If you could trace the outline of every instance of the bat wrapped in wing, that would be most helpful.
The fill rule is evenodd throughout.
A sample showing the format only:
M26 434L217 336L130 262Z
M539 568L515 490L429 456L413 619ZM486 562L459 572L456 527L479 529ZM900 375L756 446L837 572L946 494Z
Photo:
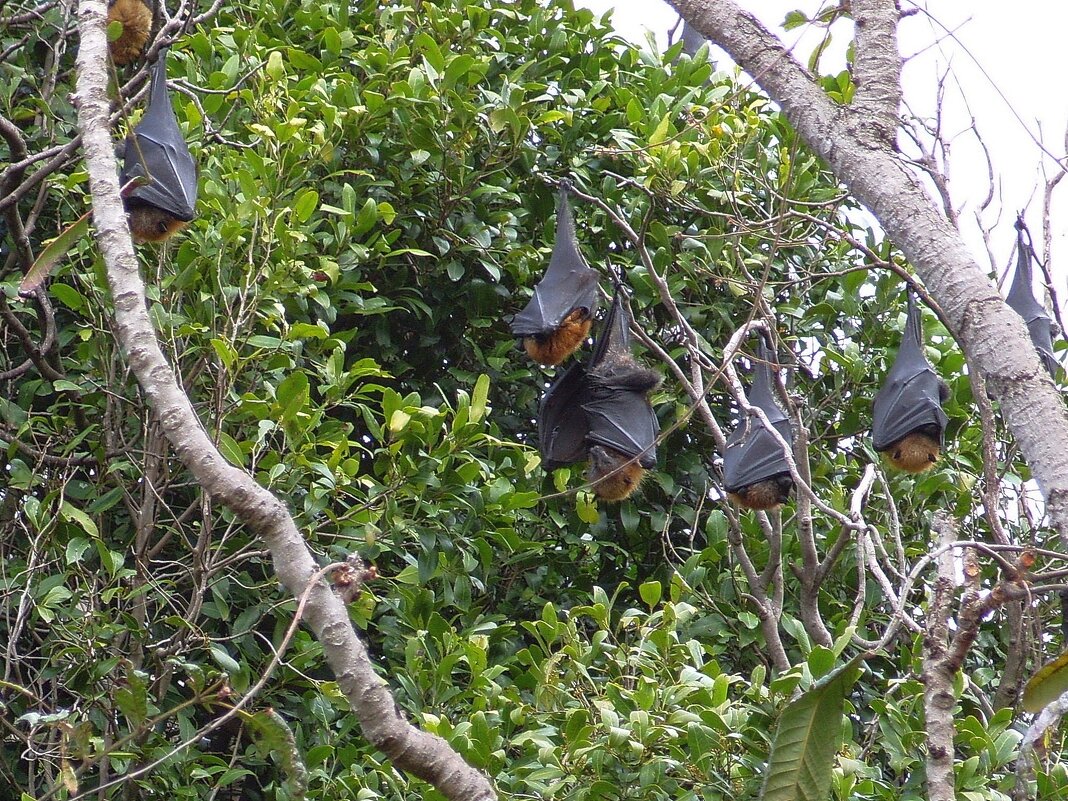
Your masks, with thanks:
M1055 376L1058 363L1053 353L1051 320L1044 306L1036 300L1032 290L1032 265L1034 258L1034 250L1025 238L1026 227L1021 219L1016 222L1017 234L1017 266L1006 300L1007 304L1022 317L1027 326L1031 340L1049 374Z
M609 501L623 500L637 488L647 469L655 465L659 425L647 396L660 382L660 374L640 366L629 353L629 317L618 289L589 362L574 364L554 382L539 407L539 447L547 469L590 459L588 478L599 498Z
M197 193L197 169L185 140L180 130L170 101L166 80L166 48L160 50L157 62L153 69L148 106L141 121L128 136L125 145L125 156L121 179L124 184L137 177L143 181L127 193L124 200L134 242L159 242L168 238L194 218Z
M784 448L756 415L745 415L728 440L724 460L724 485L730 498L739 505L750 509L767 510L776 508L786 501L794 486ZM749 404L762 410L770 423L789 447L793 445L793 432L790 422L775 398L772 385L771 369L778 364L761 336L754 368L754 376L748 396Z
M549 265L543 278L535 287L530 302L511 322L512 333L523 341L524 348L533 360L541 364L557 365L573 353L588 336L598 302L598 273L589 267L578 250L573 222L567 196L567 183L562 183L559 193L556 238Z
M894 363L874 401L872 435L874 448L883 454L893 466L910 473L919 473L931 468L939 457L944 433L948 420L940 404L948 397L948 389L929 363L923 351L921 314L911 290L908 294L908 310L900 347Z
M630 352L630 316L618 287L587 370L587 387L583 404L589 430L587 435L590 457L589 480L599 498L612 501L625 499L638 487L647 469L656 465L656 444L660 425L647 397L662 381L659 374L638 364Z

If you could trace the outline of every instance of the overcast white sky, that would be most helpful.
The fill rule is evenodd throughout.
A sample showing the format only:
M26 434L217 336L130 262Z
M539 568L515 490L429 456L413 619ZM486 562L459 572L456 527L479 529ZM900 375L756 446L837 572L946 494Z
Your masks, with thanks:
M904 74L905 99L914 114L931 114L938 77L949 67L953 78L947 83L946 130L956 133L967 128L972 115L990 151L1000 191L1001 220L993 235L995 254L1000 269L1008 263L1014 239L1012 225L1017 210L1027 208L1027 220L1038 245L1041 235L1042 159L1052 175L1052 162L1032 139L1041 135L1047 150L1056 155L1064 154L1065 127L1068 120L1068 93L1063 89L1068 71L1068 3L1058 0L1019 0L1010 4L988 0L937 2L919 0L920 11L903 21L900 31L902 54L909 57ZM974 212L988 191L987 167L973 136L958 136L953 142L950 176L953 196L960 209L966 236L983 268L989 264L974 222ZM632 41L645 42L644 28L653 28L663 44L678 15L661 0L575 0L599 14L612 10L615 28ZM824 5L818 0L742 0L742 6L753 10L805 60L814 40L797 30L783 34L780 25L789 10L799 9L811 15ZM1053 193L1053 268L1062 281L1066 271L1058 267L1058 256L1067 253L1065 226L1055 224L1068 216L1068 179ZM840 69L850 30L838 28L829 67ZM987 212L987 225L995 221L995 213ZM902 0L903 9L915 6L908 0Z

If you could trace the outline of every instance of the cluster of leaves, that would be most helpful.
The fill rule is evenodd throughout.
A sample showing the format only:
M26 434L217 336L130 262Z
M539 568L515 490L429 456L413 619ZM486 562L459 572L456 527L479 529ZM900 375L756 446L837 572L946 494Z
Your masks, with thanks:
M545 477L532 442L534 408L548 377L519 357L504 321L521 307L549 257L555 180L566 176L633 223L683 315L711 355L762 303L774 307L782 336L795 347L815 487L839 511L872 455L864 440L875 386L893 354L901 324L901 284L891 273L872 271L836 232L848 232L886 261L899 257L850 219L851 204L774 109L707 60L637 49L615 38L606 22L564 3L400 0L381 4L241 0L181 37L170 56L176 106L201 168L199 218L178 241L141 251L157 329L204 423L226 456L284 499L324 563L359 550L383 575L350 609L404 710L493 776L504 794L577 799L714 799L757 794L777 713L792 693L828 673L847 643L856 572L848 556L825 588L825 619L844 646L835 653L810 643L788 593L782 621L795 671L770 675L760 627L729 545L712 440L669 381L655 398L669 454L636 499L598 510L566 470ZM399 775L366 745L311 636L299 632L252 716L194 738L263 672L296 607L278 588L260 545L180 471L110 341L109 302L96 252L87 240L74 249L53 280L61 380L32 373L0 390L4 483L0 488L2 641L7 643L1 701L13 722L4 736L0 778L29 794L122 776L191 738L191 746L134 780L148 792L203 799L216 787L239 798L438 798ZM909 640L856 687L834 783L837 798L902 799L918 785L922 725ZM969 509L980 451L961 357L943 337L931 355L952 385L949 471L932 473L899 494L897 512L916 531L931 499ZM582 247L594 265L621 269L648 333L682 363L681 335L632 243L600 207L576 205ZM997 798L1013 743L1004 714L995 727L978 713L967 721L960 783L978 798ZM70 88L72 57L60 43L43 62L25 47L0 72L4 117L32 120L48 76ZM36 242L84 213L87 179L76 164L52 177ZM72 139L73 114L56 92L47 109L51 125L25 130L35 153ZM770 559L755 519L741 529L755 558ZM724 427L730 424L728 395L715 386L708 397ZM50 8L40 28L68 29L64 7ZM1 343L10 364L25 357L14 335ZM17 274L0 276L12 306ZM968 711L982 687L960 689ZM890 512L876 497L872 519ZM798 558L789 538L782 560Z

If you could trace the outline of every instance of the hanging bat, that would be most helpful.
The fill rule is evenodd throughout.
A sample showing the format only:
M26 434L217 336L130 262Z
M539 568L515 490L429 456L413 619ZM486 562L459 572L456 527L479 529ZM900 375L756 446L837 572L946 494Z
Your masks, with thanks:
M657 372L640 366L630 353L630 315L622 302L622 294L618 288L595 347L587 373L587 387L583 404L589 426L590 464L587 477L598 497L607 501L620 501L629 496L639 485L647 470L656 464L656 443L660 426L647 396L660 385L661 378Z
M117 22L122 26L119 36L108 43L113 62L117 65L125 65L137 59L142 53L151 31L153 16L151 9L141 0L112 0L108 8L108 25Z
M747 415L737 426L728 441L724 457L724 485L731 500L740 506L756 510L769 510L777 508L787 500L794 484L789 471L789 465L783 448L758 417ZM749 404L762 410L770 423L790 448L793 444L793 433L789 420L774 397L771 375L772 366L777 366L774 356L761 336L749 398Z
M169 97L166 82L166 49L161 49L152 76L148 107L141 121L128 136L125 145L125 157L121 178L123 185L136 177L146 181L128 192L124 200L132 236L136 243L164 241L194 218L197 193L197 169L177 122Z
M647 469L655 465L659 425L647 395L660 384L660 376L654 371L641 367L629 353L629 317L618 289L589 362L574 364L555 381L539 407L539 446L547 469L590 459L588 479L598 497L606 501L624 500L638 487Z
M935 372L923 353L921 315L912 293L908 292L907 318L900 347L894 363L874 401L872 436L875 449L883 454L894 467L909 473L921 473L931 468L939 458L944 432L948 419L940 406L948 397L948 388Z
M1017 267L1006 300L1007 304L1022 317L1028 328L1031 340L1049 374L1055 376L1058 363L1053 352L1051 322L1050 318L1043 305L1037 301L1032 291L1032 263L1034 252L1030 244L1025 239L1026 226L1021 218L1016 221L1017 237Z
M549 265L543 278L535 287L530 302L511 322L512 333L521 339L528 355L539 364L557 365L574 352L589 335L598 300L598 273L589 267L579 252L567 197L567 182L561 182L558 204L556 239Z

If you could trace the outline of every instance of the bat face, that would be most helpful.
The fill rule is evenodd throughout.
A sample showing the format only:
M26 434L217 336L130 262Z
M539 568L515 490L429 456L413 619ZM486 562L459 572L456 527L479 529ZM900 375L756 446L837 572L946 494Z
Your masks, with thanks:
M189 221L194 218L197 193L197 170L185 140L178 126L166 86L166 49L161 49L153 73L149 104L142 120L127 137L125 159L121 177L124 184L137 177L148 181L134 188L127 195L128 205L148 205L160 209L181 221Z
M947 389L923 354L920 313L910 292L908 314L900 348L894 364L875 398L872 430L873 444L877 451L886 452L910 434L922 430L928 439L934 438L940 446L948 419L940 406Z
M740 487L734 492L728 492L728 496L736 504L753 510L764 511L776 509L788 500L794 485L792 479L788 473L782 473L768 479Z
M541 281L536 285L530 303L511 321L511 329L514 336L544 341L556 335L567 320L576 323L591 320L598 304L598 273L589 267L579 252L565 189L560 190L556 239L550 263ZM588 325L579 337L567 336L569 350L555 361L542 361L543 356L535 356L541 363L556 364L580 346L589 330ZM545 356L557 358L550 350Z
M1033 251L1030 245L1025 241L1023 228L1018 226L1018 254L1016 270L1005 302L1021 316L1027 325L1032 342L1050 376L1055 374L1058 363L1053 353L1052 336L1052 324L1049 316L1044 307L1035 297L1032 290L1032 269Z
M729 438L724 456L724 485L728 492L744 500L750 495L764 495L755 491L758 485L771 480L776 498L783 494L776 489L783 483L783 475L792 484L789 474L789 465L783 448L758 417L747 415L739 424ZM793 434L791 424L776 400L772 390L771 365L775 364L773 355L761 339L758 351L758 360L754 366L754 378L749 394L750 405L760 408L787 445L793 447ZM751 508L772 508L782 502L783 498L773 504L761 507L743 503Z
M591 479L599 496L606 500L616 500L629 495L638 484L645 468L655 467L659 424L647 396L661 381L658 374L639 365L629 354L629 319L618 292L588 364L575 363L555 381L539 406L539 448L547 469L591 459Z

